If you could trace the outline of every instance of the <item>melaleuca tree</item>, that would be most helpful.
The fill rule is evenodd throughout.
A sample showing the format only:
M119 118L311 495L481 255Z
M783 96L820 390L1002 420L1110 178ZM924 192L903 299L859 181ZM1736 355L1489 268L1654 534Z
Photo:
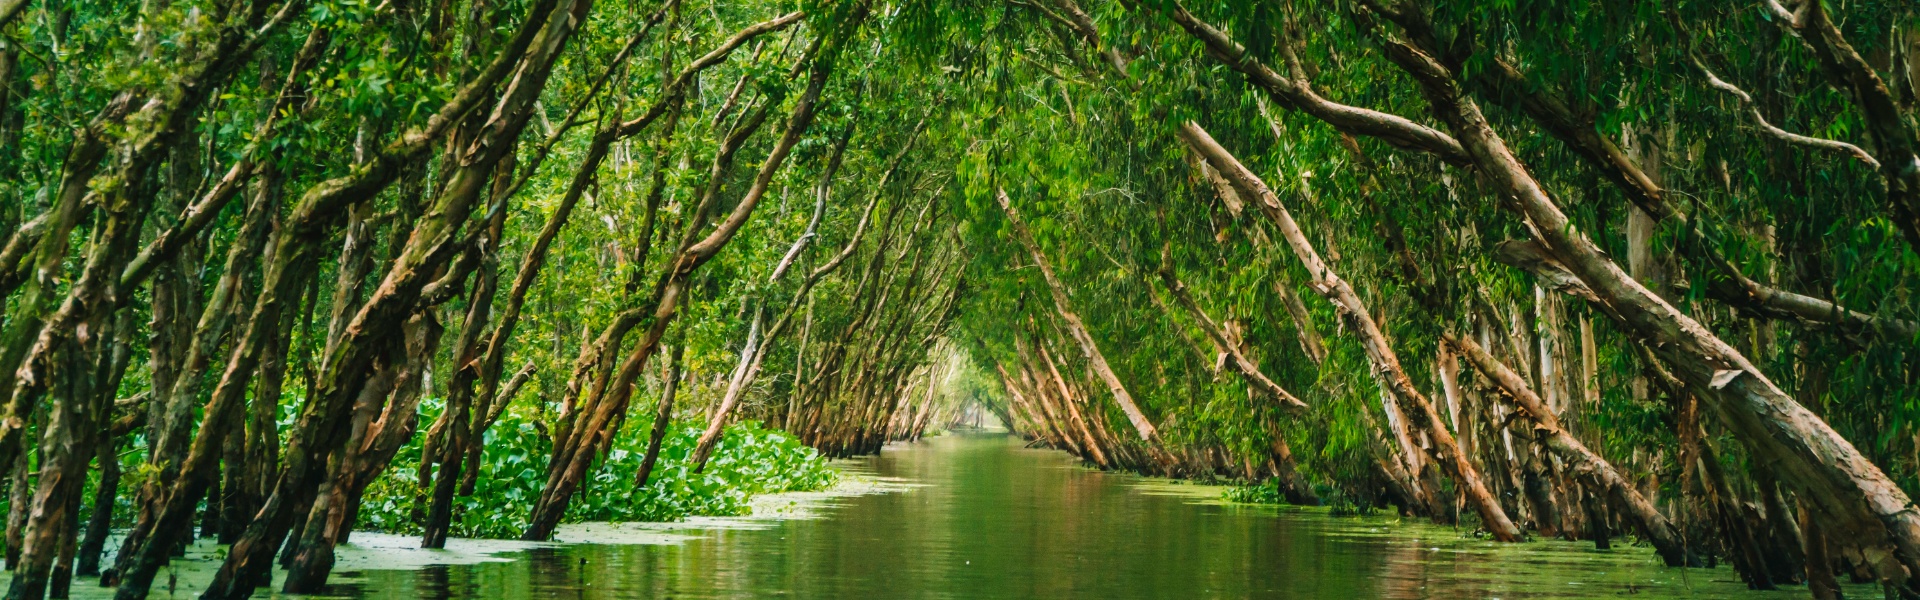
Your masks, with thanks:
M7 541L16 595L33 598L96 570L110 527L132 525L108 580L136 598L199 523L233 547L209 598L251 594L276 557L293 566L287 590L319 590L370 489L404 488L425 546L445 543L499 452L534 453L524 536L544 540L607 470L617 440L660 441L679 420L704 429L688 467L699 470L733 420L773 423L830 456L876 452L980 401L1016 431L1111 469L1266 481L1289 501L1379 507L1483 529L1495 537L1638 535L1676 566L1722 555L1756 588L1803 580L1825 595L1838 569L1903 583L1920 561L1911 351L1920 327L1911 293L1920 209L1915 110L1920 98L1920 14L1905 3L1513 3L1334 1L592 2L572 0L353 3L209 0L141 4L12 2L0 18L0 270L0 460L13 482ZM531 424L533 441L500 442L500 423ZM123 487L137 510L113 513Z

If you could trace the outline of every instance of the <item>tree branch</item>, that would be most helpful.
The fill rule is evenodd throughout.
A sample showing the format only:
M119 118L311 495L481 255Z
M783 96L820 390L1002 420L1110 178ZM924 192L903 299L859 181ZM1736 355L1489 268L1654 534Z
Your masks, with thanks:
M1690 61L1707 78L1709 85L1735 97L1761 131L1788 144L1803 146L1823 151L1840 153L1857 158L1875 170L1879 170L1882 164L1863 149L1850 143L1808 136L1792 133L1773 125L1762 115L1753 99L1747 92L1718 76L1697 56L1693 56Z
M1192 297L1184 283L1178 279L1171 262L1171 244L1163 248L1161 264L1157 272L1162 283L1179 304L1186 309L1218 349L1229 357L1236 370L1241 373L1248 383L1276 400L1282 408L1292 411L1303 411L1308 408L1306 404L1266 376L1253 361L1248 358L1232 340L1228 339L1218 324L1211 319Z
M1375 138L1397 147L1432 154L1450 164L1463 166L1472 160L1458 141L1445 133L1396 115L1332 102L1318 95L1306 81L1284 76L1251 56L1246 49L1220 30L1194 16L1179 2L1170 2L1165 10L1166 14L1205 46L1207 53L1226 66L1240 73L1277 103L1306 113L1344 132Z

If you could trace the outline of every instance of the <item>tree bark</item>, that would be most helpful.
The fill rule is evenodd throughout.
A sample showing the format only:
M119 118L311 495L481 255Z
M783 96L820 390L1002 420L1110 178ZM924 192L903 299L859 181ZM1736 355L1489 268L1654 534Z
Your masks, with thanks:
M1065 407L1070 425L1079 432L1083 441L1083 449L1090 454L1096 464L1103 468L1111 468L1113 464L1102 449L1101 441L1094 435L1088 424L1088 420L1080 411L1075 396L1060 373L1057 364L1052 355L1036 337L1034 345L1045 364L1059 394L1060 404Z
M475 418L474 398L476 381L486 376L482 362L490 359L481 347L481 337L490 317L497 284L496 269L490 264L479 272L478 280L468 296L467 311L453 351L452 375L448 384L446 400L441 418L448 426L436 447L442 450L435 457L423 453L422 461L437 461L440 467L431 481L431 500L421 540L421 548L436 549L444 548L452 518L452 506L469 448L475 445L470 429L476 420L484 420L487 407L478 407L479 419ZM470 251L483 255L482 260L487 262L497 247L505 212L500 212L488 227L490 232ZM502 161L496 176L496 194L502 191L500 181L511 176L511 161Z
M1910 248L1920 251L1920 138L1910 113L1911 105L1904 113L1900 102L1875 68L1851 45L1820 3L1803 3L1797 12L1788 11L1778 0L1765 0L1762 5L1771 12L1772 19L1811 51L1832 86L1851 95L1863 121L1863 128L1871 141L1885 187L1885 201L1889 215L1905 235ZM1910 569L1920 558L1912 556L1912 548L1905 548Z
M1772 319L1797 320L1838 327L1845 334L1868 334L1895 339L1910 339L1920 327L1910 321L1879 317L1840 306L1835 303L1767 285L1744 275L1701 230L1701 223L1668 202L1666 189L1661 185L1659 149L1642 140L1639 160L1594 129L1589 119L1583 119L1561 99L1540 90L1528 82L1524 72L1501 58L1474 77L1475 84L1497 100L1517 107L1622 191L1634 207L1629 215L1630 272L1662 295L1665 277L1646 250L1657 223L1674 223L1685 241L1701 253L1705 266L1721 276L1707 278L1706 296L1745 312Z
M760 333L764 315L764 305L754 308L754 316L739 357L739 362L719 404L714 407L707 429L703 432L689 461L695 472L702 472L723 431L731 412L745 390L747 382L758 369L764 355L761 345Z
M802 301L809 300L812 289L828 275L836 271L858 247L862 240L873 212L888 183L914 145L926 123L923 118L890 161L878 180L853 234L839 252L826 263L808 273L793 297L759 345L742 377L730 382L721 402L698 441L690 462L698 470L703 467L724 430L725 419L729 416L747 385L755 378L774 343L788 328ZM836 145L818 189L822 202L853 131L850 125ZM801 251L806 236L789 251L788 258ZM773 276L776 281L788 263L786 257Z
M1351 285L1339 277L1321 257L1271 189L1195 123L1189 121L1181 125L1180 136L1228 178L1244 198L1252 199L1258 207L1277 227L1313 278L1310 287L1334 304L1366 351L1376 376L1383 383L1381 391L1413 403L1415 409L1407 414L1432 438L1444 465L1463 489L1490 532L1500 541L1520 541L1524 534L1508 517L1485 485L1469 458L1461 450L1431 401L1413 385L1383 332Z
M1423 49L1390 42L1386 54L1417 80L1435 113L1449 125L1487 179L1506 199L1502 206L1522 217L1545 247L1601 298L1600 308L1662 359L1689 388L1701 391L1726 424L1759 460L1773 461L1787 481L1846 537L1870 548L1896 549L1907 572L1920 572L1920 517L1907 495L1843 437L1772 383L1744 356L1623 271L1561 212L1558 206L1493 131L1475 105L1460 94L1452 73ZM1897 583L1907 576L1884 565L1877 568L1881 576ZM1396 20L1402 24L1419 22L1410 17Z
M202 374L207 371L215 356L226 343L235 320L241 316L241 298L250 259L260 256L267 241L271 218L280 210L277 186L265 182L250 202L240 231L229 248L221 276L187 343L182 362L177 366L179 375L172 378L171 386L156 397L151 405L156 410L149 417L149 434L153 436L149 464L159 467L161 475L148 484L140 498L144 505L139 512L135 525L122 542L114 570L126 574L150 536L156 521L166 509L166 495L170 482L180 477L193 423L193 404L199 398L205 379Z
M1190 295L1184 283L1179 280L1171 265L1170 259L1171 245L1164 249L1159 275L1163 284L1178 303L1184 307L1221 352L1231 358L1231 362L1249 385L1272 398L1284 409L1292 411L1305 411L1307 405L1267 377L1240 349L1236 343L1226 337L1219 325L1212 320Z
M483 93L505 77L517 62L526 64L500 95L502 99L484 127L490 142L476 150L459 186L450 186L399 253L393 270L347 329L340 348L333 350L292 435L273 489L202 597L211 600L248 597L267 570L295 515L293 508L312 495L328 453L339 444L339 424L371 370L373 359L383 351L438 264L446 260L457 242L455 237L474 200L480 182L526 124L526 109L588 6L583 2L536 1L524 26L491 63L463 87L421 128L411 130L352 174L311 187L294 210L290 229L283 232L275 248L282 253L268 269L262 301L292 289L276 290L287 264L306 252L306 237L325 223L322 217L390 185L404 163L414 160L456 120L477 104ZM240 390L257 359L257 350L237 354L227 369ZM276 327L277 319L261 319L263 307L277 317L278 301L257 303L252 327ZM225 404L237 401L238 388L228 395L217 389L206 414L221 414ZM136 600L145 594L146 583L133 593L123 584L120 600ZM209 452L219 436L210 433L195 440L196 451L206 442ZM157 556L148 569L157 569L165 560ZM220 427L201 427L203 433Z
M1606 460L1588 448L1561 425L1558 418L1532 390L1523 378L1470 338L1449 333L1442 336L1447 346L1454 348L1500 389L1502 397L1510 402L1533 423L1533 430L1547 448L1566 461L1575 476L1587 481L1591 489L1604 490L1633 522L1643 537L1652 544L1667 566L1687 567L1686 545L1664 515Z
M121 339L114 344L110 357L104 356L100 359L110 361L108 373L93 392L103 396L101 405L95 407L95 436L91 442L100 474L96 484L93 509L88 519L83 539L74 550L79 561L72 572L85 577L99 575L99 563L112 522L112 515L118 495L120 468L118 452L120 435L115 429L111 411L123 377L131 362L131 347L128 340L133 333L126 321L130 318L123 314L116 326Z
M541 541L550 538L599 448L611 443L616 417L624 415L634 380L657 349L667 326L677 314L693 273L727 245L751 216L781 165L812 123L817 103L831 73L833 52L823 52L814 56L806 90L796 103L785 133L770 151L754 181L726 219L704 237L694 238L698 233L691 225L686 232L688 237L667 267L656 287L652 321L646 335L630 353L610 386L601 386L607 393L579 416L567 449L556 444L548 481L536 503L523 539ZM705 213L712 198L708 198L695 213Z
M1104 355L1078 315L1073 309L1066 289L1056 276L1003 189L996 188L995 193L1000 206L1008 218L1016 239L1028 252L1041 272L1051 294L1056 311L1091 369L1107 385L1115 401L1126 415L1141 440L1151 447L1159 459L1170 459L1162 448L1157 429L1135 402L1117 375L1108 364Z
M682 358L685 348L685 343L675 345L669 354L664 386L661 398L656 407L654 420L651 425L647 448L634 482L635 487L644 488L648 482L657 462L664 439L669 430L683 367Z

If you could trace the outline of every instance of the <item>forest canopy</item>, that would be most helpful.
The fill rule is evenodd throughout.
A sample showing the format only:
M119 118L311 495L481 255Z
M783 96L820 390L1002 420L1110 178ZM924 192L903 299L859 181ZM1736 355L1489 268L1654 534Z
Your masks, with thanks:
M764 490L826 482L816 458L870 454L985 409L1016 433L1106 469L1257 484L1249 495L1430 518L1499 539L1636 537L1673 567L1726 559L1752 588L1805 583L1816 597L1837 597L1839 576L1920 593L1920 364L1920 7L1909 1L1470 2L1454 0L382 0L0 0L0 458L11 487L5 545L13 598L63 597L77 573L142 599L180 546L203 534L231 545L205 598L246 598L284 564L286 592L321 590L339 545L357 528L416 531L431 549L458 532L547 540L563 521L678 514L644 492L579 499L597 480L680 486L713 463ZM505 501L485 532L462 525L476 495ZM411 508L362 507L370 492Z

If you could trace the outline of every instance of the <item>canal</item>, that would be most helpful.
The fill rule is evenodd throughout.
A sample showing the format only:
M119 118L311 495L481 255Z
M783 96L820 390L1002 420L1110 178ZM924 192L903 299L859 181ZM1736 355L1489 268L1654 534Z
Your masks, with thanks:
M1217 488L1093 471L1060 452L1028 449L1010 435L951 434L891 448L880 456L840 463L853 481L867 481L866 493L797 501L798 518L697 520L684 525L574 526L560 536L575 543L509 551L487 562L386 570L418 561L411 550L373 552L342 565L332 592L355 598L500 598L515 599L710 598L927 599L950 598L1379 598L1452 600L1470 598L1801 598L1804 588L1766 594L1746 591L1730 569L1663 569L1649 550L1624 544L1603 552L1583 543L1544 540L1507 548L1452 529L1382 517L1331 517L1322 510L1224 503Z

